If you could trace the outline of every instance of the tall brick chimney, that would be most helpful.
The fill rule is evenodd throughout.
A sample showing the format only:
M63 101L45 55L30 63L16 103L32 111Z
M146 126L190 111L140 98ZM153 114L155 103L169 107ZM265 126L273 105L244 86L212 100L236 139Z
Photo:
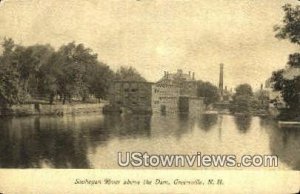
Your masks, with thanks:
M221 97L221 101L223 98L223 78L224 64L221 63L220 65L220 69L219 82L219 90Z

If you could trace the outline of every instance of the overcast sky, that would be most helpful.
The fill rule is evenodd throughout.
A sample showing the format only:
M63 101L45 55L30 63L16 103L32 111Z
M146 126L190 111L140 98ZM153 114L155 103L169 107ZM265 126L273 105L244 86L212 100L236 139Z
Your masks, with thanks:
M156 81L163 75L163 71L175 72L179 67L185 71L194 71L197 79L207 80L217 85L218 81L220 63L225 63L224 82L230 88L242 83L249 83L256 88L270 76L272 71L285 66L289 54L299 49L287 41L274 39L273 26L281 22L283 15L282 6L286 3L293 3L297 0L138 0L86 0L82 1L74 0L5 0L0 7L0 38L7 37L13 38L16 43L27 45L38 43L49 43L56 48L61 45L73 41L77 43L83 43L98 53L99 59L107 64L115 71L120 65L133 66L149 81Z

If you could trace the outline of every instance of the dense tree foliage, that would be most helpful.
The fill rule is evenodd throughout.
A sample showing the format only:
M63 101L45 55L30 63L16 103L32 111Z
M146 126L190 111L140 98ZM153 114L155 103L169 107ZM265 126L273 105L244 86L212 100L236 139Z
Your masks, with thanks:
M300 107L300 76L296 76L292 79L288 79L284 77L285 70L279 70L274 72L273 73L271 79L272 82L274 83L273 88L276 91L280 91L284 100L287 105L287 108L297 111Z
M280 91L284 100L287 104L287 108L291 110L298 111L300 108L300 75L296 75L292 77L290 76L284 76L294 71L293 68L300 68L300 53L294 53L289 55L289 59L287 63L287 68L283 69L273 72L271 79L273 86L274 91ZM280 39L286 39L295 44L300 45L300 5L294 6L290 5L289 3L282 7L285 13L281 26L275 26L275 31L277 32L276 37Z
M8 106L21 100L20 97L21 91L21 87L19 86L19 82L20 74L16 63L14 59L14 53L15 45L12 39L4 39L2 46L3 48L3 55L0 56L0 107L5 108Z
M63 103L73 100L71 99L85 101L90 98L104 99L107 97L110 84L115 80L142 81L146 81L133 67L122 67L115 73L105 64L99 61L96 54L90 49L81 44L77 44L73 42L63 45L57 50L49 45L40 45L24 46L15 44L12 39L4 39L2 44L3 52L0 56L0 106L5 107L13 104L41 100L47 100L51 105L55 100L59 100Z
M260 108L258 99L254 96L252 89L252 87L248 84L241 84L237 86L235 90L236 91L234 95L233 96L233 100L231 106L231 110L232 112L245 113L250 113Z
M274 29L277 32L276 37L280 39L289 39L291 42L299 45L300 43L300 7L299 5L295 6L289 5L291 4L287 4L283 6L283 9L285 13L284 17L282 21L282 25L275 26Z
M236 90L235 96L253 96L253 94L252 87L248 84L239 84L241 85L237 86L235 90Z
M219 99L219 92L218 88L209 82L204 82L200 80L198 81L197 82L197 91L198 97L203 97L204 99L204 103L207 107L208 106L213 103L218 101Z
M122 66L117 70L116 74L115 79L119 81L121 80L124 81L146 81L145 78L143 78L135 68L131 67L128 67Z

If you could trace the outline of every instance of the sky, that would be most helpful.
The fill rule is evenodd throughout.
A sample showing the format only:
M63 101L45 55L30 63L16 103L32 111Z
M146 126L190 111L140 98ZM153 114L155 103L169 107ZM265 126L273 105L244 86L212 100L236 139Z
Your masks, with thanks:
M285 40L279 40L274 37L273 26L281 23L283 16L282 6L286 3L297 3L297 0L100 0L86 0L82 1L74 0L50 0L46 1L38 0L4 0L0 5L0 39L7 37L13 38L16 43L25 45L40 44L50 44L56 48L73 41L84 44L98 54L99 60L105 63L115 70L122 66L133 66L149 81L155 82L162 77L164 71L174 72L181 68L184 72L191 71L195 73L196 78L218 85L220 63L224 63L224 84L229 88L233 88L242 83L249 83L255 88L259 88L261 83L271 76L271 72L285 66L289 54L300 50L296 46Z

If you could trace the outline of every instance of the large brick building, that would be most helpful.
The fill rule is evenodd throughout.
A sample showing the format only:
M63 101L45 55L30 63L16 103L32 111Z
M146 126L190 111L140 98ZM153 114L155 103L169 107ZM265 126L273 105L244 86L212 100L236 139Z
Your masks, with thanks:
M172 74L168 72L165 72L163 77L156 83L152 87L152 111L155 112L167 113L168 112L200 112L203 108L203 99L197 97L197 83L195 79L195 74L190 72L185 74L180 68L177 72Z
M197 83L195 79L195 74L190 73L185 74L179 69L176 73L172 74L165 72L164 76L156 83L145 82L129 81L116 81L111 84L109 95L110 106L106 107L105 111L121 111L121 109L139 113L143 112L164 113L169 113L186 112L192 113L201 111L203 108L203 99L197 97Z
M137 112L152 112L151 107L152 88L151 90L152 83L148 82L128 81L114 81L110 88L109 95L109 99L111 107L112 105L112 110L115 109L123 108L130 111Z

